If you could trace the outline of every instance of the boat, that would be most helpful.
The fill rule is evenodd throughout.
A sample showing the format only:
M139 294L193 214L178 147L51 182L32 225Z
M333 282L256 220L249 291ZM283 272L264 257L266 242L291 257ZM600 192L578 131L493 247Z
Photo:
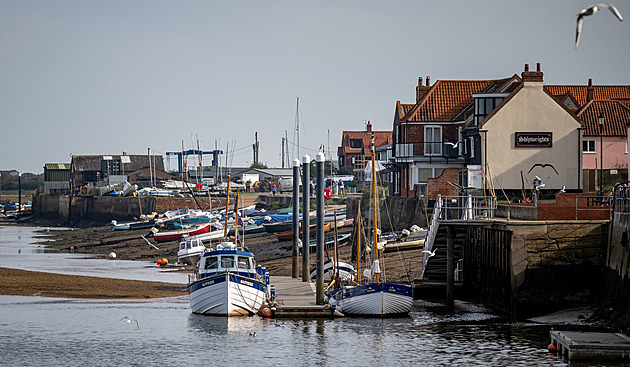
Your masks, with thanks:
M265 229L266 233L274 233L281 232L292 231L293 225L293 224L292 220L286 220L288 221L284 221L275 223L268 223L262 224ZM312 217L309 221L309 225L315 224L317 219L316 217ZM301 223L301 218L300 221Z
M357 284L340 286L334 289L335 284L327 291L326 295L331 305L345 315L386 317L390 316L407 315L411 310L413 302L413 292L410 285L386 282L381 276L379 261L379 249L377 218L378 208L377 193L376 168L372 172L372 196L373 230L372 229L374 251L369 251L372 257L371 268L364 271L365 278L362 282L360 278L360 263L357 267ZM357 233L361 234L361 212L359 207L357 218ZM360 234L357 243L357 257L360 261L361 250ZM374 143L372 139L372 167L375 167L374 160L375 160Z
M231 242L222 242L216 246L216 249L204 252L201 256L197 272L191 275L188 285L191 311L196 314L219 316L250 316L255 314L268 297L268 286L263 276L257 269L253 254Z
M201 255L205 252L206 248L201 240L195 236L183 236L181 241L180 241L178 253L177 252L178 259L178 263L186 264L191 265L196 264L199 260Z
M250 316L256 314L265 301L269 298L269 277L263 272L262 267L257 267L252 253L232 242L223 241L214 248L206 251L201 255L196 272L189 277L188 285L191 311L196 314L220 316ZM226 210L229 206L230 179L228 175L228 181L226 201ZM224 230L227 234L227 217ZM238 203L238 190L236 203Z
M185 234L190 236L202 234L208 232L210 228L211 223L205 223L195 226L185 227L177 230L169 231L159 231L153 235L156 241L161 242L181 239Z
M293 229L287 231L277 232L276 235L279 241L283 241L292 240L293 233ZM315 236L316 234L316 226L317 225L313 224L309 226L309 232L310 236ZM331 222L324 224L324 232L328 232L329 231L331 227ZM302 235L302 230L300 229L299 234L300 239ZM264 230L264 225L263 228Z
M337 235L337 247L341 247L345 245L349 242L352 233L347 233L345 234L341 234ZM333 248L335 240L334 236L326 236L324 244L325 248ZM315 253L317 244L316 240L312 240L309 244L309 253ZM301 243L297 245L301 252L302 245Z
M340 261L337 262L339 278L342 283L352 282L355 278L356 270L352 264ZM329 261L324 264L324 282L330 282L334 277L333 271L335 270L334 265L334 261ZM316 270L311 272L310 276L312 280L316 280Z

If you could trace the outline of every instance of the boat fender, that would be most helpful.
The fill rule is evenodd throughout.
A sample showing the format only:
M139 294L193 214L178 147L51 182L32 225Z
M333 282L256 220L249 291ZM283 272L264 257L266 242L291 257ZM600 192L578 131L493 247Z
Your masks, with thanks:
M556 353L557 353L557 347L552 343L548 345L548 348L549 352Z
M164 259L161 259L161 266L166 266L168 264L168 260L166 258L162 258Z
M162 262L162 259L158 259L156 262L157 265L160 266L161 266Z
M259 310L259 314L264 317L270 317L272 316L272 312L269 306L270 305L264 304L260 306Z
M109 258L114 259L116 258L116 253L114 252L110 252L109 254Z

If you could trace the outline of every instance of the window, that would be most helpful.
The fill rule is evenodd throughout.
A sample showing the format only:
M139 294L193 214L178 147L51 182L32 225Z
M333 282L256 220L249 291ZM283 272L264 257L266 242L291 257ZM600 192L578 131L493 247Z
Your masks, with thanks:
M596 153L596 140L592 139L582 140L583 152L584 153Z
M470 158L474 158L475 156L474 139L474 137L470 137Z
M212 256L206 259L205 268L208 269L217 269L218 267L218 260L216 256Z
M441 155L442 153L441 149L442 141L441 126L425 126L425 145L424 149L425 149L424 155Z
M234 258L231 256L221 256L221 268L233 268L234 266Z
M238 256L237 262L239 270L240 269L249 269L251 268L249 264L249 258L244 256Z
M360 139L351 139L350 138L349 143L350 148L354 148L354 149L363 147L362 146L362 140Z

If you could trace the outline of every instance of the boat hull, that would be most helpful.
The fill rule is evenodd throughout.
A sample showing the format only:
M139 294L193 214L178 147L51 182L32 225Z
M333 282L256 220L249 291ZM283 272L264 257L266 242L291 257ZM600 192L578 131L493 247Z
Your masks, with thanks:
M263 303L266 296L266 288L265 284L255 279L230 273L220 273L215 275L198 280L189 285L190 306L193 313L198 314L217 316L250 316L255 314Z
M333 291L330 295L332 304L336 305L337 309L345 315L350 315L373 316L382 317L404 315L408 314L411 310L413 302L413 293L410 286L390 283L371 283L350 287L346 287Z
M182 229L174 231L163 232L159 232L154 234L154 239L159 242L169 241L181 239L185 235L192 236L202 234L208 232L210 227L210 222L192 229Z

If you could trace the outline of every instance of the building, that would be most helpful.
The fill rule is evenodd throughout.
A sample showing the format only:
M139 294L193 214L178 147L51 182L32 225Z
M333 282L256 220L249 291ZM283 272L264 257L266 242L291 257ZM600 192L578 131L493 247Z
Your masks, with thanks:
M74 187L106 181L113 183L126 181L128 175L146 168L151 168L152 171L164 171L164 163L161 155L125 155L72 155L71 170L70 176Z
M607 138L604 168L627 162L625 150L610 147L615 140L622 147L625 143L624 128L629 121L626 111L630 96L627 86L558 86L544 86L540 63L533 72L526 63L522 74L495 80L446 80L424 85L420 78L416 92L416 104L397 104L393 125L394 140L392 164L395 168L394 181L395 193L404 196L417 196L426 195L433 200L438 194L449 195L457 191L456 185L439 184L443 171L449 174L441 179L464 187L504 189L511 192L529 191L536 178L545 190L564 190L582 191L586 181L583 170L592 168L583 162L591 152L583 151L583 136L587 142L584 148L592 148L590 140L599 133L597 116L603 116L602 132ZM445 189L430 191L429 182Z
M53 195L58 194L67 194L70 187L70 170L71 164L67 163L46 163L44 166L44 193Z
M392 145L392 131L373 131L371 122L367 121L366 130L362 131L343 131L341 145L338 149L338 162L339 168L346 166L351 166L357 175L361 177L367 161L371 161L371 146L372 136L374 136L374 141L375 149L378 151L380 147ZM387 155L386 148L383 154Z

